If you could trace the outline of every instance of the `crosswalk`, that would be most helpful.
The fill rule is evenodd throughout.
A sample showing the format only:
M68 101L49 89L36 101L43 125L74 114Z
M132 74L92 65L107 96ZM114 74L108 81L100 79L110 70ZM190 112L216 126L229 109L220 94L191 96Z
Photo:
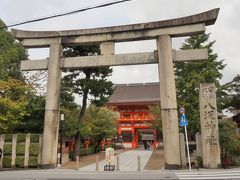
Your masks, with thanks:
M223 180L232 179L238 179L240 180L240 171L226 170L223 170L219 171L210 171L198 172L194 172L188 173L190 172L180 173L175 173L178 179L183 180L212 180L210 179L214 180L218 179L220 180L225 179Z

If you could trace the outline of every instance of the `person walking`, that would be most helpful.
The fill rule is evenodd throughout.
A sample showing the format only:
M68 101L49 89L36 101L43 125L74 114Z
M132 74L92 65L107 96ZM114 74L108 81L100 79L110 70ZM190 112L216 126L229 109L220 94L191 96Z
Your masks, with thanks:
M144 149L147 150L147 143L144 139L143 143L144 145Z
M147 150L150 150L150 143L151 142L147 141Z

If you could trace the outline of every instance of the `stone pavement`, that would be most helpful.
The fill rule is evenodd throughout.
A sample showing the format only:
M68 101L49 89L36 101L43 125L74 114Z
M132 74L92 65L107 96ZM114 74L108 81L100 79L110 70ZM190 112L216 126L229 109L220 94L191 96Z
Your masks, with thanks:
M152 151L144 150L128 150L130 151L126 151L117 155L119 157L120 167L120 171L137 171L138 169L138 164L137 157L140 156L141 160L141 170L143 170L149 159L152 153ZM95 171L96 169L96 163L93 163L93 164L80 168L79 171ZM104 165L106 164L105 160L103 160L99 162L99 171L103 171L104 169ZM114 163L116 164L116 157Z
M164 153L163 149L157 149L159 150L154 150L152 153L152 154L144 168L144 170L160 170L164 169L165 162L164 161Z

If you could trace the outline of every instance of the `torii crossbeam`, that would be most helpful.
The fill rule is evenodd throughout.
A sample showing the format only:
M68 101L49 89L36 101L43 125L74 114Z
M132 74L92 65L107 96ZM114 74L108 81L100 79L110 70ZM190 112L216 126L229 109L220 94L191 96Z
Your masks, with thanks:
M159 64L161 110L163 125L164 153L165 159L165 169L176 169L180 167L181 163L180 159L179 132L177 111L176 93L173 66L173 62L195 60L200 60L207 59L207 49L178 51L172 50L171 38L189 36L204 33L206 26L214 24L219 13L219 9L214 9L209 11L186 17L161 21L128 25L89 29L62 31L25 31L12 29L13 36L22 42L23 46L27 48L33 48L50 47L50 54L48 59L33 61L23 61L21 65L22 70L35 70L48 69L48 74L47 93L46 97L45 116L43 137L42 160L42 166L47 168L56 166L57 158L57 153L59 114L59 97L61 73L61 68L74 68L112 66L140 64L157 63ZM122 42L143 40L156 39L157 47L157 52L124 54L119 55L115 55L115 42ZM62 56L62 46L75 46L84 44L100 44L101 50L101 55L90 57L77 57L67 58Z

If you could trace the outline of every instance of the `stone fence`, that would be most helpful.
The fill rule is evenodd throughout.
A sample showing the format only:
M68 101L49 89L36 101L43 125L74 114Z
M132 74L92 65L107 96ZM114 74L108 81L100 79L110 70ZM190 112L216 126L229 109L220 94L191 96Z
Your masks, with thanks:
M18 167L23 168L32 167L36 167L41 164L41 159L42 153L41 155L42 143L42 135L38 134L3 134L1 135L0 136L0 147L2 150L3 154L0 160L0 168L11 168Z
M196 133L195 136L195 141L189 141L190 156L190 160L191 164L197 166L197 167L201 166L202 160L202 154L201 135L200 133ZM186 168L187 166L188 161L187 158L188 158L187 155L186 146L185 137L183 133L181 133L179 134L180 142L180 146L181 160L182 168Z

